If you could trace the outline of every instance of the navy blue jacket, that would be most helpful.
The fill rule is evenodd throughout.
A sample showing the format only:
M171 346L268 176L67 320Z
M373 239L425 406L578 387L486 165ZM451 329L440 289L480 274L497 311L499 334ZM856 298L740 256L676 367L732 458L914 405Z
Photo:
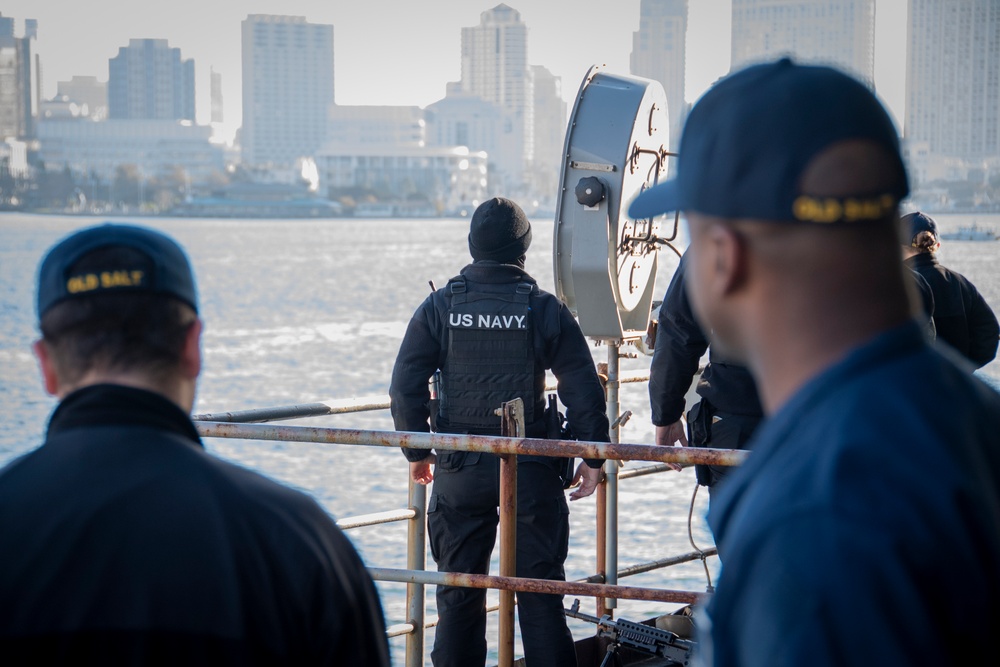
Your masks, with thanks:
M324 510L309 496L206 453L191 421L178 406L156 393L115 385L96 385L73 392L61 402L51 418L46 443L0 470L0 659L4 664L227 665L371 665L386 667L390 664L382 612L376 590L355 550Z
M604 390L597 373L590 347L578 324L565 305L549 293L540 290L531 295L530 302L537 373L543 376L550 369L557 379L559 400L566 406L566 417L575 438L584 441L610 442ZM395 428L400 431L430 432L430 422L428 379L444 365L448 342L447 319L451 295L446 286L432 293L416 311L410 321L394 365L389 393ZM481 260L462 269L469 290L489 290L494 286L525 282L534 285L536 281L517 266ZM406 459L419 462L429 456L430 450L403 449ZM440 415L439 431L448 432L447 415ZM600 467L599 460L586 460L593 467Z
M698 370L699 361L709 347L709 342L693 314L684 283L684 270L687 256L683 256L672 278L660 309L653 357L650 369L649 391L653 425L666 426L680 420L685 408L685 396ZM697 394L711 403L719 412L755 416L763 414L755 383L748 369L720 358L713 350L709 350L709 359L696 388Z
M933 317L937 339L946 343L972 362L976 369L984 366L995 358L1000 336L1000 326L994 313L973 284L960 274L941 265L933 253L921 253L905 260L905 264L924 278L929 284L933 293Z
M1000 395L972 375L949 349L932 349L915 321L877 336L807 382L756 431L747 462L730 475L709 506L709 523L726 562L709 606L700 649L708 651L716 667L892 665L931 666L977 664L995 648L1000 609Z

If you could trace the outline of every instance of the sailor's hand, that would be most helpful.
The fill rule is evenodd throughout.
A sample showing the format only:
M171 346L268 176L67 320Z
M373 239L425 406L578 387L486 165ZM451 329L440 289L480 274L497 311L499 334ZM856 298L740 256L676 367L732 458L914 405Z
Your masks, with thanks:
M592 468L582 461L578 467L574 475L571 486L580 485L569 496L570 500L573 501L592 495L595 490L602 479L603 472L602 468Z
M655 426L655 443L660 446L675 446L675 443L680 446L688 446L688 442L686 434L686 429L683 420L679 420L666 426ZM675 463L668 463L667 465L676 471L682 470L681 466Z
M426 458L417 462L410 462L409 466L410 470L410 476L413 481L419 484L426 485L433 481L434 478L432 466L436 460L436 456L432 453Z

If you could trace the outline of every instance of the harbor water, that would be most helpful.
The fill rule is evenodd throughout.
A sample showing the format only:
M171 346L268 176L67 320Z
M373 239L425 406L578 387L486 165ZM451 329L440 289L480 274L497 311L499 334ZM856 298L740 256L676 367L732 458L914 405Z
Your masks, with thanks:
M147 218L129 220L168 232L187 249L198 278L203 321L203 366L195 412L203 413L328 400L386 396L393 361L410 316L434 285L441 286L468 262L467 219L363 219L255 220ZM101 222L99 218L7 214L0 215L0 397L4 410L0 439L0 464L40 443L55 400L44 393L30 345L37 337L33 297L38 262L48 247L71 231ZM390 448L207 439L207 449L311 494L337 518L406 506L407 465L399 450ZM687 518L695 486L693 470L622 480L620 490L620 568L692 551ZM945 241L940 254L942 263L968 276L996 311L1000 311L1000 242ZM406 528L403 522L351 530L348 534L369 566L405 568ZM571 544L566 576L572 580L594 573L594 500L590 498L571 503ZM621 442L652 443L653 436L645 384L626 384L621 389L622 409L633 413L620 435ZM623 584L705 591L706 570L697 562L622 579ZM552 220L535 220L527 268L545 290L553 290ZM391 430L393 425L386 410L286 422L293 424ZM389 625L405 621L403 584L378 583ZM974 223L1000 230L1000 215L935 215L944 233ZM693 542L703 548L713 543L704 521L708 497L703 488L693 504ZM618 616L637 620L669 611L673 606L619 600ZM661 298L677 260L673 252L662 250L656 287ZM638 356L622 360L622 372L647 370L649 358L629 347ZM1000 363L993 362L980 372L991 382L1000 382ZM571 627L578 640L594 631L588 623L573 620ZM404 639L392 640L393 663L402 666ZM491 660L496 658L495 614L489 637ZM607 361L607 347L594 346L595 361ZM435 614L433 587L428 587L427 613ZM713 582L719 570L716 558L708 561ZM581 610L593 613L593 600L581 600Z

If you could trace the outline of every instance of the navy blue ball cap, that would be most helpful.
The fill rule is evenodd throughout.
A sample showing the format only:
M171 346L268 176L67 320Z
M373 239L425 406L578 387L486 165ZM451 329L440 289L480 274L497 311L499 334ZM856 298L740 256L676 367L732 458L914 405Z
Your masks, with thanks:
M938 227L936 221L929 216L921 212L913 212L901 217L902 229L909 229L909 238L911 241L921 232L930 232L936 239L938 236Z
M823 223L859 222L884 218L910 192L896 130L885 108L863 83L836 69L823 66L799 65L786 58L774 62L747 67L717 82L692 108L681 136L676 178L643 191L629 206L629 216L638 220L673 211L694 211L715 217ZM895 170L878 189L831 196L803 191L800 181L812 161L837 143L860 139L886 151Z
M107 223L75 232L61 241L50 250L42 262L38 275L37 312L40 319L53 305L69 299L104 293L127 291L143 291L168 295L177 298L197 311L197 293L192 269L184 252L177 243L163 233L147 228L132 225ZM88 261L83 269L77 266L93 251L112 248L126 248L138 252L145 260L138 264L110 260L105 267Z

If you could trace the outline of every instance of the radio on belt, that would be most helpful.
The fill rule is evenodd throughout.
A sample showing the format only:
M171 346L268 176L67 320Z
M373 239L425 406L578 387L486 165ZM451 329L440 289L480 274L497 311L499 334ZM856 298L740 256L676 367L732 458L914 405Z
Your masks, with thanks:
M614 344L645 336L653 301L659 244L666 241L657 237L658 228L655 219L635 220L627 218L628 205L637 194L666 177L669 140L666 96L660 82L638 77L610 74L595 66L588 71L578 93L566 134L554 233L555 292L577 317L585 335Z

